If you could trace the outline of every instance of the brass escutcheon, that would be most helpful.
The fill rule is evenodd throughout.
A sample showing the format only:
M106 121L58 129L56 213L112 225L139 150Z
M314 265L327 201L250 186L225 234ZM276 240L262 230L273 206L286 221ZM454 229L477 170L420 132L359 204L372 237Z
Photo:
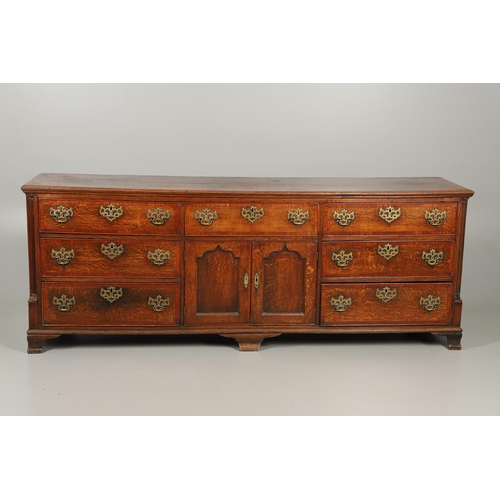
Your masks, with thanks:
M385 303L393 299L397 296L397 290L395 289L390 289L389 287L385 287L381 289L377 288L376 291L376 296Z
M302 211L302 209L298 208L295 210L288 210L288 219L295 225L303 225L309 218L309 211Z
M73 249L69 250L66 250L65 247L61 247L57 252L54 248L51 252L51 256L58 264L62 265L66 265L69 264L72 259L75 258L75 254Z
M420 305L427 311L434 311L441 303L441 299L438 295L438 297L434 297L430 294L426 297L420 297Z
M248 288L249 282L249 276L247 272L245 272L243 282L245 290L246 289Z
M334 211L333 215L333 219L341 226L348 226L355 218L355 213L354 211L350 212L347 211L347 209L342 209L340 212Z
M444 256L444 252L442 251L438 252L434 249L432 249L428 252L423 251L422 254L422 258L428 265L433 266L437 265L438 264L443 260Z
M101 215L111 222L123 215L123 207L121 206L118 207L113 204L109 204L109 205L105 207L101 205L100 208L100 215Z
M73 215L73 208L69 207L67 209L64 205L60 205L56 208L50 207L50 216L53 217L56 222L61 223L66 223Z
M148 252L148 259L154 264L158 266L162 266L165 262L171 258L170 252L168 250L166 251L159 248L154 251L155 252L149 251Z
M101 244L101 252L106 256L112 260L117 257L121 255L124 251L123 244L118 245L113 242L112 242L107 245L103 244Z
M158 207L153 210L148 209L147 213L147 217L153 224L158 225L162 225L170 218L170 214L169 210L162 210L162 209Z
M53 304L57 306L59 310L63 312L67 312L76 304L76 300L75 297L69 297L65 294L62 294L60 298L57 298L55 295L53 298Z
M264 208L256 209L258 208L252 205L249 209L243 208L242 207L241 214L245 219L246 219L253 223L264 216Z
M152 307L153 311L160 312L164 311L165 307L169 306L170 305L170 301L169 297L164 298L160 295L158 295L154 298L150 297L148 299L148 305Z
M442 224L442 222L446 219L447 215L447 214L445 210L441 212L438 208L435 208L431 211L426 210L424 217L428 221L430 225L435 226Z
M259 285L259 273L255 273L254 278L254 285L255 289L258 289Z
M389 206L385 209L380 208L379 211L379 216L388 223L390 224L401 216L401 208L396 209L391 206Z
M353 256L352 252L346 253L343 249L342 251L341 249L339 253L332 252L332 256L331 257L334 262L340 267L345 267L353 260Z
M207 208L203 209L205 210L200 211L196 210L195 214L195 218L199 221L201 225L207 226L211 225L213 221L217 220L217 213L216 211L212 212Z
M111 303L119 299L123 295L123 291L122 288L118 288L118 289L113 286L109 286L108 288L101 288L100 291L100 295L109 302Z
M379 245L377 251L378 255L382 256L383 257L387 260L389 260L394 257L399 253L399 245L393 246L389 243L383 246Z
M351 297L344 298L344 296L340 294L337 298L333 297L331 299L331 304L337 312L343 312L352 304L352 300Z

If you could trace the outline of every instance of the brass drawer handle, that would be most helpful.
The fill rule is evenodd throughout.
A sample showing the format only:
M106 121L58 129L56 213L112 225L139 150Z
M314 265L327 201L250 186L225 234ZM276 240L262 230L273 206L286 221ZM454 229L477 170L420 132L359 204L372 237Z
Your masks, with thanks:
M264 208L256 209L258 208L252 205L249 209L243 208L242 207L241 214L245 219L246 219L253 223L264 216Z
M334 211L333 215L333 219L337 222L338 225L343 226L348 226L355 218L355 213L354 211L350 212L347 211L347 209L342 209L340 212Z
M378 254L387 260L389 260L394 257L399 253L399 245L393 246L389 243L383 246L379 245L377 251Z
M148 299L148 305L151 306L154 311L159 312L163 312L166 307L170 305L170 298L168 297L164 298L160 295L157 295L154 299L150 296Z
M334 262L340 267L345 267L353 260L353 256L352 252L347 253L343 250L342 250L338 253L332 252L332 256L331 257Z
M123 292L122 288L118 288L118 289L113 286L109 286L108 288L101 288L100 291L100 295L109 302L111 303L117 300L122 297L123 293Z
M243 280L244 288L247 289L249 284L249 274L246 272L245 272Z
M53 217L56 222L61 223L66 223L73 215L73 208L69 207L67 209L64 205L60 205L56 208L50 207L50 216Z
M117 257L121 255L124 251L123 244L118 245L113 242L112 242L107 245L103 244L101 244L101 252L106 256L112 260Z
M433 266L437 265L438 264L443 260L444 256L444 252L442 251L438 252L434 249L432 249L428 252L423 251L422 254L422 258L428 265Z
M395 289L390 289L389 287L385 287L381 289L377 288L376 291L376 296L381 300L386 303L391 300L395 298L397 295L397 290Z
M118 207L113 204L109 204L109 205L105 207L101 205L100 208L100 215L101 215L105 218L111 222L123 215L123 208L122 206L118 206Z
M158 225L163 225L170 218L170 214L169 210L162 210L162 209L158 207L153 210L148 209L147 216L147 217L153 224Z
M212 212L207 208L203 209L200 213L200 211L196 210L195 214L195 218L199 221L201 225L207 226L211 225L213 221L217 220L217 213L216 211Z
M76 300L75 297L69 297L65 294L63 294L58 299L55 295L53 298L53 304L57 306L59 310L63 312L67 312L76 304Z
M331 306L338 312L344 312L352 304L352 300L351 297L346 297L345 299L343 295L339 295L337 298L333 297L331 299Z
M297 210L288 210L288 219L295 225L303 225L309 218L309 212L308 210L304 212L299 208L295 209Z
M430 312L435 310L441 303L441 299L438 295L438 297L434 297L430 294L426 297L420 297L420 304L425 310Z
M441 212L438 208L435 208L431 211L426 210L424 218L429 222L430 225L435 226L441 225L444 220L446 219L447 215L447 214L446 210L445 210Z
M396 209L391 206L389 206L385 209L380 208L379 211L379 216L388 223L390 224L401 216L401 208Z
M166 261L170 260L171 256L169 251L167 251L163 250L159 248L154 251L155 252L149 251L148 252L148 259L154 264L158 266L163 266Z
M65 247L62 247L58 250L52 249L51 253L51 257L59 264L61 265L65 265L69 264L71 260L75 258L75 253L73 249L69 250L66 250Z
M255 273L254 278L254 285L255 289L258 289L259 285L259 273Z

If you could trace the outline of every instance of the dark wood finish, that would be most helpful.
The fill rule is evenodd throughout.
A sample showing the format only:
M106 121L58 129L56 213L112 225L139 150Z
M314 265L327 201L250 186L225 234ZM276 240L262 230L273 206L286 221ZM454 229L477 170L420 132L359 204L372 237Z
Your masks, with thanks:
M452 276L455 254L453 241L413 241L389 240L367 242L355 241L329 242L323 244L322 255L322 273L324 278L330 278L334 280L385 280L388 276L391 280L400 281L408 281L413 280L417 277L432 280L451 280ZM422 258L423 252L429 253L432 249L438 253L443 252L443 258L436 264L430 265ZM379 245L383 249L388 243L393 247L397 246L398 252L394 257L386 258L378 253ZM352 260L339 261L345 266L340 266L332 259L332 254L341 255L342 250L346 254L352 254Z
M446 336L448 349L461 349L461 305L460 292L467 200L474 192L440 178L228 178L41 174L21 188L27 194L28 244L30 270L28 352L42 352L43 340L65 334L218 334L235 339L243 350L258 350L263 339L286 333L410 333L423 332ZM170 251L170 257L163 266L156 266L146 255L157 248ZM65 222L56 222L49 211L61 205L72 208L74 214ZM75 257L67 264L58 264L51 254L61 248L74 249ZM353 260L346 266L337 266L330 257L333 251L353 252ZM123 213L112 222L100 215L100 206L122 206ZM332 214L345 208L356 213L352 223L339 226ZM443 261L431 267L421 259L422 251L443 251ZM379 208L401 208L401 216L389 224L379 216ZM425 218L425 211L446 210L446 220L434 227ZM378 245L399 245L399 254L388 260L377 254ZM170 213L164 224L154 224L146 214L158 207ZM206 225L200 224L194 214L206 208L217 213L217 219ZM123 295L111 303L100 295L100 288L122 288ZM112 259L102 254L100 245L123 245L123 253ZM434 311L424 310L419 297L439 296L442 301ZM310 212L303 224L292 224L287 211L298 209ZM264 208L264 216L251 221L242 216L242 208ZM330 300L341 295L352 299L345 311L336 311ZM376 288L398 289L396 297L384 303L376 294ZM156 302L147 303L159 295L171 301L163 310L154 311ZM64 294L69 302L59 303L53 301ZM256 272L259 276L258 288L254 286Z

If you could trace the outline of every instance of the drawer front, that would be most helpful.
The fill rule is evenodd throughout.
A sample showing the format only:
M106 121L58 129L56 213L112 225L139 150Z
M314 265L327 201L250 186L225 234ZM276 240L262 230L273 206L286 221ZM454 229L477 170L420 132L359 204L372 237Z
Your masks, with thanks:
M154 326L179 325L179 315L180 285L113 284L107 282L103 284L78 284L46 283L42 284L43 326L74 326L89 327L112 326Z
M318 219L319 209L317 204L298 203L276 204L253 202L248 203L214 204L210 203L202 204L186 204L186 235L316 235L318 231Z
M426 277L451 279L453 266L454 252L454 241L390 241L384 240L367 242L355 241L346 241L331 243L324 243L322 251L322 272L324 278L363 277Z
M40 227L43 232L98 233L152 234L165 235L180 234L180 207L178 203L167 203L159 201L143 202L122 201L110 199L100 201L78 200L72 199L60 200L40 199Z
M147 239L135 240L124 238L107 238L94 239L41 239L42 271L43 277L79 277L118 276L141 277L176 278L180 277L180 243L176 241Z
M321 288L321 324L325 326L346 325L382 325L386 324L403 325L446 325L450 323L451 301L451 284L447 283L436 284L432 283L407 284L395 283L385 283L383 284L352 284L348 285L332 284L323 284Z
M455 234L455 228L457 207L456 203L402 203L395 201L388 201L379 203L347 203L326 204L324 208L324 234L339 235L401 234Z

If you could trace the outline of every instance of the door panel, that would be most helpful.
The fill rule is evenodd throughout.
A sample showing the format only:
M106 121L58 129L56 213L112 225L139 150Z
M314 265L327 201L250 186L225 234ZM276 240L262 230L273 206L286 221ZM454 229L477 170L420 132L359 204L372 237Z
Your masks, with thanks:
M203 242L186 242L186 299L185 303L186 311L185 320L187 324L248 324L250 317L250 283L244 278L250 274L250 242L225 242L221 241Z
M316 264L317 244L313 242L258 242L253 244L252 295L252 324L315 324L316 270Z

